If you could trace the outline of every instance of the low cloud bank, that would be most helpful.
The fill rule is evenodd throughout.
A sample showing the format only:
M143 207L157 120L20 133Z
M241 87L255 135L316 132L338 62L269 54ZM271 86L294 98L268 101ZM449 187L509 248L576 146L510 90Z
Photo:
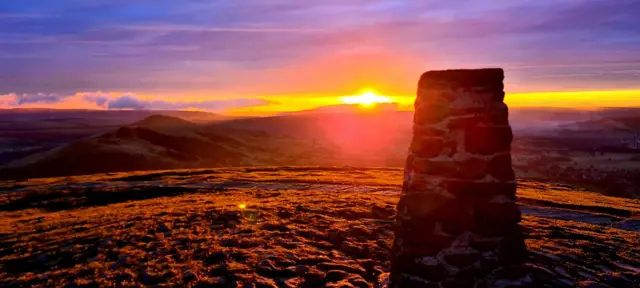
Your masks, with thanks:
M203 110L215 112L222 112L233 109L271 104L272 102L262 98L242 98L220 99L197 101L177 101L155 100L144 99L135 94L127 94L105 93L100 92L92 93L81 92L71 95L64 95L40 93L34 94L20 94L12 93L0 95L0 108L67 108L90 109L121 110L121 109L144 110L184 110L188 109Z

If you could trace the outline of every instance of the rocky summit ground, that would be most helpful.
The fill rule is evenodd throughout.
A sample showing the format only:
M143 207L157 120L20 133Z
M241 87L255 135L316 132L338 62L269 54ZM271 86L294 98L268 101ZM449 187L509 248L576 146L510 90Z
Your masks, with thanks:
M329 168L309 167L269 167L252 169L246 168L124 173L0 182L0 286L5 287L137 287L142 286L225 287L376 287L380 278L387 270L394 215L402 176L402 169ZM640 283L640 201L610 197L561 185L520 180L518 194L530 255L526 268L530 270L538 287L637 287Z

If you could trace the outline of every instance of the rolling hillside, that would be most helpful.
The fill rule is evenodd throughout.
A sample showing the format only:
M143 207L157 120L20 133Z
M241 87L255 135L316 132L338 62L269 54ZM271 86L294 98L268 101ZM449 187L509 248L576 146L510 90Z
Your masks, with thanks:
M55 176L88 174L106 172L198 167L206 167L244 165L260 165L262 160L278 153L260 143L270 141L270 136L261 133L227 129L221 127L214 129L205 129L191 122L174 117L155 115L130 125L123 126L110 132L91 137L42 153L35 154L8 164L0 174L2 178Z
M398 166L402 165L410 135L411 114L406 112L391 112L378 114L355 114L351 113L307 114L227 120L211 124L198 124L182 119L161 115L154 115L129 125L123 126L108 132L77 141L45 152L34 154L7 164L0 171L0 177L5 179L72 175L126 171L229 166L278 165L340 165L363 166Z

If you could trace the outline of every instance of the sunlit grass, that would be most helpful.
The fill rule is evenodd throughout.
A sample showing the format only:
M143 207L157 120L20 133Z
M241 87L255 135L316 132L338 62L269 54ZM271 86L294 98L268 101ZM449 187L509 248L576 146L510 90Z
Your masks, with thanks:
M276 281L256 272L267 255L271 265L284 272L287 267L306 266L322 280L329 267L344 267L373 286L381 270L389 264L389 249L393 235L392 218L402 178L402 169L351 168L347 167L265 167L261 168L231 168L120 173L3 183L4 187L16 185L29 186L32 192L6 192L1 195L0 230L0 256L0 287L12 280L23 286L63 286L70 283L104 286L113 286L127 279L129 284L187 286L191 284L218 285L220 280L248 283ZM562 267L577 277L579 271L620 271L619 265L638 265L638 233L578 222L548 219L525 215L522 224L528 236L526 242L534 258L555 267ZM518 201L543 201L549 205L575 205L590 209L607 207L635 213L640 205L637 201L604 196L533 181L521 181ZM283 184L282 189L268 190L253 188L214 189L180 186L186 183L228 183L235 182ZM90 189L66 188L70 184L80 185L83 183L103 184ZM301 190L287 188L287 184L304 184ZM336 191L322 187L354 187ZM361 193L359 189L368 188L375 192ZM111 184L122 185L118 189L106 187ZM372 206L384 214L373 213ZM379 193L374 191L393 191L397 193Z

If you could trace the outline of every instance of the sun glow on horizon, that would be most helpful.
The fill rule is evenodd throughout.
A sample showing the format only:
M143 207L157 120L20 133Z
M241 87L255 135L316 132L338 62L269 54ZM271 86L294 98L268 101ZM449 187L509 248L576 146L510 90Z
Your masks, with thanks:
M375 94L375 92L371 91L366 91L360 95L352 96L348 96L340 98L340 101L345 104L357 104L364 107L369 107L374 105L378 103L391 103L393 102L391 98Z

